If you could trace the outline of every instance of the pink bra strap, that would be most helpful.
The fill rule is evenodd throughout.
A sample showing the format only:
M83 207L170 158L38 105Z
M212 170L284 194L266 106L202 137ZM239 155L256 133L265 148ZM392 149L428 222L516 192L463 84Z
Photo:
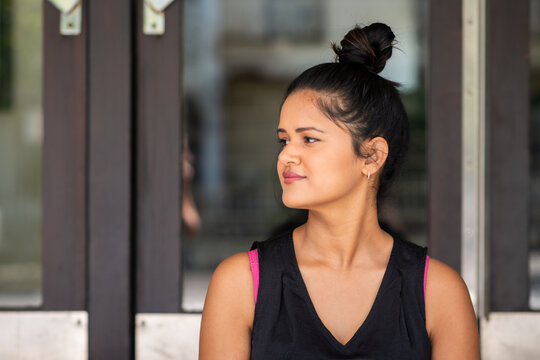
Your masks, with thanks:
M259 281L259 273L258 254L257 249L255 249L248 252L250 263L251 271L253 276L254 298L256 304L258 291Z
M424 287L424 299L425 301L426 285L427 274L429 261L429 256L426 255L425 267L424 274L423 289Z

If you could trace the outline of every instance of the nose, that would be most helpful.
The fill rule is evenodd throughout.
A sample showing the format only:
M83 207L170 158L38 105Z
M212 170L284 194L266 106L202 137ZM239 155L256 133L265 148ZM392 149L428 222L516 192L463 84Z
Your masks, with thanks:
M284 146L278 156L278 161L282 163L284 165L288 165L290 164L295 165L300 163L300 153L299 151L291 141L290 143Z

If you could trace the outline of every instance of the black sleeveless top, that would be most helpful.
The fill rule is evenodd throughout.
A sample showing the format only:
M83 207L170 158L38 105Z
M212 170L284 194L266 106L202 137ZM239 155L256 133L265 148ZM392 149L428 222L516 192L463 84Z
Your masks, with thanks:
M319 319L302 278L295 256L291 230L261 242L254 242L252 249L257 248L259 260L259 286L254 318L251 346L251 359L258 360L269 359L273 360L284 359L305 360L326 359L381 359L417 360L430 359L431 345L425 326L425 309L423 287L424 269L426 257L426 248L395 238L389 261L373 305L364 322L345 346L335 338Z

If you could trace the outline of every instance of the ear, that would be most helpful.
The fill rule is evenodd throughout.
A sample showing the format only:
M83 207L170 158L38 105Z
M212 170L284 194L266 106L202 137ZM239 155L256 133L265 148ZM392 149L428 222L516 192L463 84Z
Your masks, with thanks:
M372 176L380 170L383 166L387 158L389 149L387 141L381 137L376 137L366 142L365 147L366 151L369 155L364 164L364 168L363 172L367 175L369 171Z

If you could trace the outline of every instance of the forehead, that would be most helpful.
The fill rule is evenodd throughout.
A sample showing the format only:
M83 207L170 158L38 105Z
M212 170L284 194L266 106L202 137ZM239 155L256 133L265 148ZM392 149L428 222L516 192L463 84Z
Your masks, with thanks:
M300 90L289 95L283 104L280 115L280 120L278 128L290 131L294 128L314 126L326 132L343 131L344 129L340 127L332 120L327 117L320 109L317 103L324 95L311 90Z
M300 90L289 95L283 104L280 115L278 128L290 132L294 129L303 128L313 126L326 133L340 133L340 136L346 136L350 134L346 126L339 121L330 119L319 107L319 101L324 100L325 95L312 90Z

